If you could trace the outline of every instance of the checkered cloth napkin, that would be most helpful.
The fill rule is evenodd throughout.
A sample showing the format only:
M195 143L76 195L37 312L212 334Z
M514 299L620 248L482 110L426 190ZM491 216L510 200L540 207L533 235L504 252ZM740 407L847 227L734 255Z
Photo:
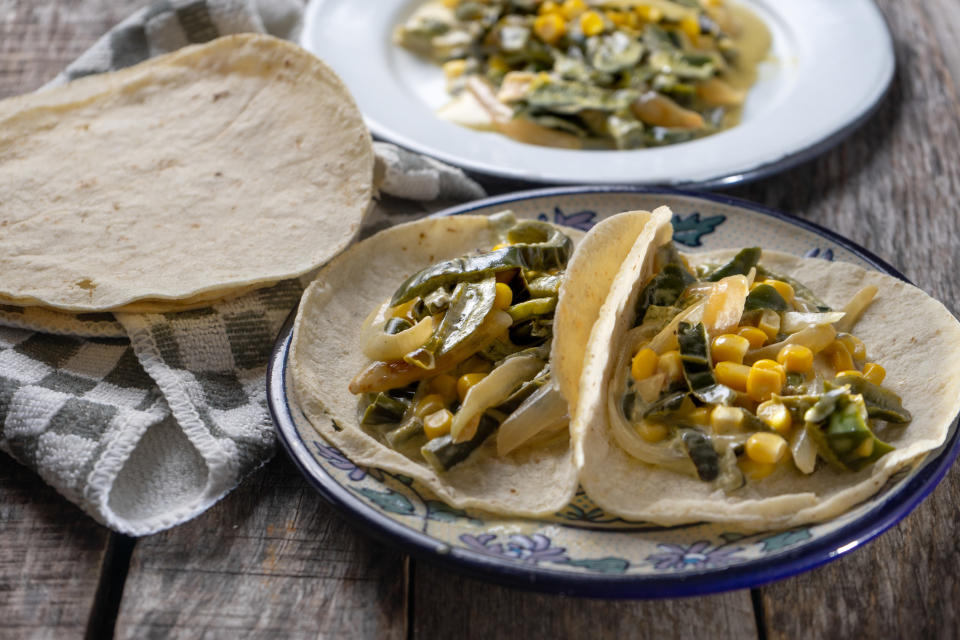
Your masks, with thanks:
M265 372L273 342L286 316L299 300L304 282L289 280L215 306L192 311L157 314L63 314L47 310L0 305L0 447L102 523L124 534L145 535L173 526L202 513L273 455L276 441L266 403ZM267 32L285 38L296 38L302 6L295 0L162 0L119 23L50 84L130 65L186 45L241 31ZM360 234L423 215L440 204L411 201L460 200L484 195L482 189L458 170L385 143L376 143L381 196Z

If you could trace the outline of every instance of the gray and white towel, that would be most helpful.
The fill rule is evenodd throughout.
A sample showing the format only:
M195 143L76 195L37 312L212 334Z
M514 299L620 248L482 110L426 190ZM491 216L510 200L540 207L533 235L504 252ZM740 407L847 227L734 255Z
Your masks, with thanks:
M275 436L266 403L265 373L274 338L302 292L302 281L291 280L200 310L158 314L63 314L47 310L0 305L0 446L96 519L123 534L146 535L180 523L204 511L270 458L275 449ZM289 39L297 36L302 8L298 0L161 0L117 25L47 86L126 66L189 44L243 31L266 32ZM391 224L423 215L440 204L421 201L460 200L482 196L482 189L459 170L379 141L376 148L382 197L361 233L365 235Z

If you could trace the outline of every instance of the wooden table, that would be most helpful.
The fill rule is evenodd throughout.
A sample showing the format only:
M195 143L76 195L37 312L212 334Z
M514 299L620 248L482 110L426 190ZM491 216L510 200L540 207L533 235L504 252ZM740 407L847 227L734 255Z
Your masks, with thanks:
M654 601L600 601L533 594L466 579L404 556L359 534L313 492L282 453L206 514L170 531L137 540L111 533L47 487L39 478L0 453L0 637L72 638L218 637L525 638L557 636L810 638L819 637L956 637L960 632L960 549L955 532L960 501L960 469L956 468L918 509L879 539L824 567L768 586L707 597ZM956 312L960 306L960 226L956 203L960 192L960 7L955 0L878 0L894 35L898 67L891 91L876 114L840 146L784 174L730 190L732 194L801 216L841 233L884 258ZM142 4L144 0L0 0L0 97L27 92L40 86L108 29Z

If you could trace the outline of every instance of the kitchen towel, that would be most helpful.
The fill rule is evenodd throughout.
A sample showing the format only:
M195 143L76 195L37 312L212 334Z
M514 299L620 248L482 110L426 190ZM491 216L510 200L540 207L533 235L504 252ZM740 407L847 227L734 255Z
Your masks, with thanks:
M306 278L289 280L207 308L159 314L64 314L49 310L0 305L0 448L31 468L72 502L112 529L130 535L147 535L178 524L203 512L271 457L277 445L266 402L265 371L276 335L301 293ZM303 7L295 0L166 0L142 9L107 33L47 86L130 65L177 48L231 33L253 31L296 39ZM457 169L382 142L376 142L377 178L381 193L360 234L365 235L395 223L422 216L446 202L483 196L483 189Z

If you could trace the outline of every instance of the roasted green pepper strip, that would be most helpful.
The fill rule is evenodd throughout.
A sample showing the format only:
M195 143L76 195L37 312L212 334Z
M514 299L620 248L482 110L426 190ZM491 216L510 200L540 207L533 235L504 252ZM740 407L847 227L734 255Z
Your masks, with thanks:
M404 361L425 369L432 369L435 365L436 356L450 351L477 331L492 309L496 295L496 279L491 277L477 283L466 282L458 284L451 297L450 305L440 324L423 346L404 357Z
M649 281L639 295L636 306L636 320L637 324L643 321L647 310L652 306L671 306L679 299L688 286L695 282L695 277L679 264L669 262Z
M895 448L878 439L866 423L865 419L867 411L861 396L849 394L844 387L826 393L816 405L807 411L805 427L810 437L817 446L819 454L831 465L842 470L859 471Z
M541 316L550 314L555 310L557 303L557 297L547 297L543 298L535 298L513 305L506 309L515 324L526 320L536 316Z
M685 322L680 322L678 326L677 335L684 377L690 390L700 401L710 404L721 404L728 405L736 399L736 392L729 388L717 382L712 370L705 328L701 322L695 325Z
M363 410L360 423L366 425L392 423L396 423L400 421L410 404L409 400L398 399L391 396L384 392L380 392L375 394L369 404Z
M912 415L902 405L901 398L895 393L860 376L847 375L838 377L834 380L833 385L848 385L852 393L862 395L870 418L874 418L894 423L906 423L912 421Z
M765 309L770 309L779 312L786 311L789 307L787 302L775 288L767 284L759 284L750 291L745 301L744 307L744 311L751 311Z
M711 442L709 437L698 431L691 429L683 429L681 436L682 441L690 457L696 468L698 476L702 481L711 482L719 476L719 457Z
M454 443L452 438L449 434L432 439L422 446L420 450L425 460L438 471L445 471L464 460L490 436L499 426L499 422L488 414L484 414L481 418L474 437L467 441L459 443Z
M518 268L529 270L544 271L565 266L572 250L572 240L559 230L547 224L534 221L523 221L507 232L508 238L534 238L538 232L542 240L532 243L520 243L478 255L456 258L433 265L409 277L398 289L391 300L392 307L433 291L442 286L451 286L458 283L482 280L502 271Z
M756 267L762 255L762 250L758 247L744 248L739 252L727 263L721 266L708 275L705 280L712 282L716 282L725 277L736 275L747 275L751 269Z

